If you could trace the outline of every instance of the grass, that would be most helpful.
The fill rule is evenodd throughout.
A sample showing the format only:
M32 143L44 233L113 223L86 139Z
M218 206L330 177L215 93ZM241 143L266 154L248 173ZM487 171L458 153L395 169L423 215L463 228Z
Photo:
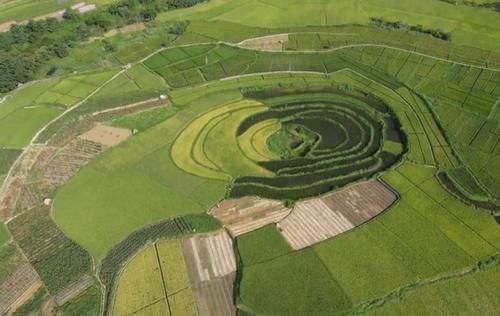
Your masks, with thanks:
M173 12L160 13L159 20L166 21L185 19L192 21L219 21L227 24L226 29L234 30L235 33L242 33L250 27L255 29L254 34L262 34L258 29L269 28L302 27L311 25L322 26L349 24L364 24L368 22L370 17L379 17L391 21L401 21L411 25L421 24L425 27L451 32L453 41L460 45L469 45L498 51L499 28L495 26L496 12L476 8L461 6L454 6L444 2L429 0L417 4L409 0L395 2L390 0L378 1L372 0L360 2L355 5L350 1L344 0L333 3L326 0L317 1L306 5L298 1L266 1L249 3L242 1L217 0L198 6ZM235 27L228 23L236 23L244 26Z
M90 316L99 314L100 310L100 303L101 295L100 290L97 286L92 286L86 290L76 298L67 303L62 307L64 315L73 316Z
M25 263L25 260L22 254L21 254L13 243L5 243L0 246L0 282L3 283L21 264Z
M134 114L129 115L120 117L112 120L110 125L132 129L141 132L146 130L164 121L174 115L179 109L175 107L167 106L162 107L153 109Z
M444 310L450 313L457 314L488 314L495 313L500 307L497 300L493 298L492 294L499 289L498 285L500 280L500 268L496 267L485 271L480 271L464 276L442 281L422 287L417 288L398 299L389 300L379 307L375 307L366 314L371 315L415 315L440 313ZM446 302L454 302L450 305ZM421 303L426 301L426 305Z
M438 185L434 175L435 169L406 163L394 171L389 172L384 178L393 188L402 194L401 200L394 208L371 223L356 230L314 247L319 256L340 285L352 300L355 305L384 295L395 288L450 271L456 271L472 265L480 260L497 252L500 247L500 239L496 231L497 225L492 217L487 214L478 212L458 202Z
M172 148L172 157L176 165L187 172L203 177L219 179L225 179L243 174L261 173L265 174L265 170L257 166L245 156L241 152L238 148L237 141L233 135L242 120L254 113L256 113L265 109L263 105L257 102L249 100L245 100L220 106L201 116L191 122L181 133L175 141ZM222 153L219 148L226 148L226 152Z
M268 226L241 236L237 240L237 247L244 267L256 264L263 263L285 255L291 252L291 249L274 225L268 225Z
M9 21L14 20L18 22L57 11L65 9L78 2L77 0L72 0L64 2L56 2L49 0L38 1L35 3L25 0L17 0L13 1L7 1L0 3L0 24ZM100 5L104 5L112 2L109 0L99 0L92 2Z
M111 77L116 72L113 70L104 70L90 73L85 75L79 75L67 77L61 80L53 79L29 84L25 87L17 90L12 93L10 98L7 98L0 110L0 147L21 148L29 144L34 135L48 123L60 114L67 108L74 105L92 92L101 84Z
M165 121L129 139L126 143L103 154L84 168L57 193L54 204L54 212L55 220L65 233L82 245L97 259L102 258L106 251L132 231L150 223L166 218L184 214L191 214L204 212L224 195L227 183L223 181L209 180L185 173L178 169L170 158L170 147L180 129L194 118L188 113L189 106L185 111L179 112ZM94 214L89 217L89 210ZM204 107L210 107L210 102Z
M1 148L0 149L0 175L4 175L7 174L10 169L10 168L17 158L18 158L22 151L17 149Z
M237 137L240 149L248 159L255 161L262 161L275 160L280 159L278 155L270 150L267 143L268 138L275 133L281 128L281 124L276 120L268 120L257 123L250 128L243 134Z
M307 249L302 251L294 252L263 263L243 267L239 292L241 304L258 314L277 315L302 315L309 314L314 315L327 314L350 307L350 301L341 288L323 265L313 249Z
M0 223L0 247L4 246L10 239L10 236L4 223Z

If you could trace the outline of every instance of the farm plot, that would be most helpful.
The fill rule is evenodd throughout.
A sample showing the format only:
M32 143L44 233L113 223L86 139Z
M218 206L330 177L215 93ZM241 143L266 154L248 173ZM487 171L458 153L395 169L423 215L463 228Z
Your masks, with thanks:
M276 51L282 50L289 40L289 34L278 34L276 35L272 35L244 40L238 44L240 47L266 51Z
M188 238L183 241L182 246L194 295L198 309L199 315L211 315L224 316L234 315L236 311L233 295L233 287L236 275L236 261L233 249L232 240L226 232L219 233L205 236L196 236Z
M370 220L385 210L393 204L396 199L395 194L379 181L372 181L353 185L343 190L321 198L317 198L304 201L297 203L290 215L277 224L278 228L293 249L301 249L323 241L350 230Z
M26 87L13 92L12 97L7 99L2 105L0 112L0 147L6 147L21 148L27 145L38 131L67 108L79 102L112 76L116 70L107 70L85 75L71 76L61 80L53 79L39 82L31 84Z
M272 223L277 223L290 214L291 209L287 208L281 201L269 200L256 197L242 197L244 198L224 200L211 209L211 214L215 216L234 237L253 231Z
M222 105L196 118L178 136L172 148L172 157L178 167L187 172L203 177L219 179L235 178L230 194L232 198L255 195L273 199L297 199L322 194L357 179L367 178L398 161L404 149L400 130L385 106L354 92L343 92L332 88L322 93L291 93L275 91L280 97L263 97L259 101L248 100ZM391 152L384 150L385 133L395 145ZM215 148L225 148L224 156ZM271 107L264 107L261 102L268 103ZM268 123L274 127L267 131ZM264 126L265 132L257 132Z
M416 288L396 300L388 300L378 308L374 308L365 314L370 315L416 315L441 313L445 310L450 313L457 314L477 314L484 315L495 314L500 308L499 302L493 297L496 292L500 290L498 286L500 282L500 268L497 266L492 268L457 277ZM450 305L448 302L454 302Z
M180 242L179 240L161 240L145 248L129 262L122 273L116 292L114 306L112 314L118 316L122 315L159 313L164 315L193 316L198 315L194 301Z
M8 227L13 237L28 259L40 276L42 280L52 294L55 295L61 291L66 291L67 287L73 284L81 278L92 273L92 260L86 251L67 237L64 234L51 219L49 208L40 208L25 212L16 217L8 223Z
M98 143L104 146L115 146L126 140L126 139L132 135L132 131L129 129L105 126L106 125L98 125L93 128L85 133L79 136L81 139L86 140L92 142Z
M14 168L10 177L5 182L3 191L0 194L0 217L3 219L7 219L11 217L14 212L15 208L22 193L24 184L28 176L30 170L35 163L38 156L42 153L43 146L33 145L26 150L19 159L18 163L11 168Z
M41 180L41 186L45 191L50 192L56 188L66 183L79 169L85 165L100 153L106 149L106 146L99 143L81 138L76 138L67 145L55 153L48 164L43 168Z
M99 278L105 287L104 300L104 310L107 311L111 310L114 292L120 272L129 261L148 244L153 244L160 239L165 238L179 238L181 235L196 232L204 232L220 228L213 218L206 215L197 215L183 218L175 218L150 225L136 231L129 235L110 250L103 259L98 269Z
M18 303L20 301L26 300L30 295L28 294L28 297L24 297L24 293L32 293L42 286L42 284L36 272L29 263L24 263L19 265L15 271L2 280L0 287L0 313L6 313L12 305Z
M7 174L10 169L10 168L18 157L22 152L22 150L16 149L4 148L0 148L0 176L3 175ZM0 183L2 182L1 180Z

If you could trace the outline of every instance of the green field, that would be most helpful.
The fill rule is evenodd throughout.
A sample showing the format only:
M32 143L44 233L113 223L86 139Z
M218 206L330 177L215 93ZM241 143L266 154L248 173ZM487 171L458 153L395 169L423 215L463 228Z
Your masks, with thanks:
M349 315L498 314L500 240L498 207L500 199L500 17L493 6L477 7L486 1L336 0L299 1L295 0L210 0L185 9L182 1L164 0L162 12L128 12L145 24L146 30L107 37L100 36L118 25L139 22L126 16L127 5L143 8L144 2L107 7L116 1L100 0L95 3L105 11L89 13L87 24L80 29L83 39L51 44L65 32L47 32L44 39L37 38L40 65L30 76L39 80L25 83L0 98L0 184L13 173L12 197L0 200L0 288L20 264L31 264L44 285L20 310L20 314L39 313L44 303L91 276L91 286L55 309L65 315L198 315L180 238L213 231L222 226L209 210L225 199L253 196L283 201L287 207L303 199L321 196L356 182L378 179L388 185L399 198L390 208L363 225L301 250L293 250L273 223L232 239L238 263L233 299L240 315ZM134 135L113 148L90 143L88 151L52 157L52 152L64 153L78 136L97 124L132 129ZM0 0L0 23L27 19L68 7L77 1ZM10 68L19 54L20 61L30 57L31 43L21 35L4 38ZM33 143L44 150L30 161L21 153ZM72 175L66 183L53 185L68 174ZM41 206L45 198L53 199L51 207ZM1 83L13 87L10 74ZM37 207L24 209L32 199Z
M9 21L15 21L19 22L61 10L70 7L70 6L79 2L76 0L72 0L61 2L49 0L43 0L34 2L27 0L8 0L0 2L0 24ZM99 0L91 2L100 5L104 5L113 2L109 0Z
M417 3L410 0L401 1L387 0L366 0L358 2L354 6L350 0L337 1L333 3L327 0L321 0L306 4L298 0L262 1L247 2L243 1L215 0L208 3L176 12L168 12L160 14L160 20L165 21L180 19L222 21L257 27L277 28L282 27L297 27L313 25L317 26L364 23L368 22L370 17L380 17L390 21L401 21L413 25L422 24L426 26L451 32L453 41L460 45L467 45L499 51L499 44L500 30L496 21L498 17L496 12L461 6L454 6L444 2L433 0L427 0Z
M72 76L61 80L55 79L37 82L15 91L5 101L0 108L0 147L21 148L27 145L36 134L40 130L53 119L59 115L65 110L81 101L112 76L116 72L113 70L106 70L83 75ZM13 129L17 132L12 133Z

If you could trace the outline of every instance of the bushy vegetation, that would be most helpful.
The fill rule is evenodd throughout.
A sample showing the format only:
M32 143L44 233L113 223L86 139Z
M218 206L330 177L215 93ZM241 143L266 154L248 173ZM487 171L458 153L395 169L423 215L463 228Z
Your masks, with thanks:
M6 92L14 89L20 84L34 79L43 64L53 58L63 58L69 55L68 50L91 36L99 35L108 30L137 22L146 22L154 20L158 12L195 5L200 0L156 0L152 1L125 0L83 15L71 9L66 10L63 21L59 21L54 18L49 18L35 21L31 20L26 24L13 25L9 32L0 33L0 72L3 74L0 81L0 92ZM172 32L179 34L185 29L185 24L173 25ZM50 70L49 75L55 70Z
M375 18L370 18L371 23L377 26L392 29L402 29L414 32L426 34L430 35L438 39L447 41L451 40L450 34L442 31L431 29L425 28L421 25L409 25L400 21L387 21L382 18Z
M63 312L65 316L90 316L99 315L101 306L101 294L99 288L96 286L92 286L86 290L76 298L65 304L62 308Z
M13 220L9 222L8 227L17 243L40 276L42 280L52 294L56 293L85 275L92 274L92 260L88 252L68 238L51 219L49 208L39 208L24 213L18 216Z

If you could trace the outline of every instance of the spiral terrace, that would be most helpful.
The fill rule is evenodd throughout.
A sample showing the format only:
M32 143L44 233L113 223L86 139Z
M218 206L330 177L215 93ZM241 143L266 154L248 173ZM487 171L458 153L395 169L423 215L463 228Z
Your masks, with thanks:
M183 131L173 146L172 155L178 166L186 171L205 177L234 179L229 195L235 197L254 195L278 199L298 199L322 194L357 180L368 178L387 168L399 160L404 151L404 137L397 121L386 105L376 99L356 91L348 92L334 89L327 91L293 92L273 91L248 93L245 100L220 106L192 121Z

